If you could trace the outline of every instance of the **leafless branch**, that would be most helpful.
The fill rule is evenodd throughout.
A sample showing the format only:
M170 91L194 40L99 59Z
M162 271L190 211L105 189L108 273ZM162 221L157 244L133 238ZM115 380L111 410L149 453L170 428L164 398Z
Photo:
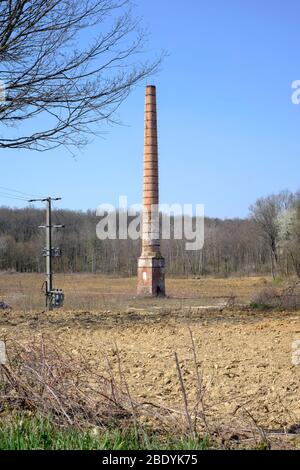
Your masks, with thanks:
M5 84L6 97L0 104L0 120L2 127L0 131L0 148L24 148L42 151L62 145L79 147L87 143L91 136L101 133L100 122L115 122L115 112L136 84L148 76L156 72L160 63L160 58L151 62L141 62L139 55L142 51L145 40L145 34L132 14L129 0L22 0L2 0L0 4L0 80ZM30 127L25 125L30 119Z

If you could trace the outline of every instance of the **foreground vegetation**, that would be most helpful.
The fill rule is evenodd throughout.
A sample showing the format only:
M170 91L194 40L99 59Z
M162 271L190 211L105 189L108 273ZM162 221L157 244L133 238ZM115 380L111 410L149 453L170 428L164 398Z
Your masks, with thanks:
M193 427L191 425L192 415L182 416L164 407L148 404L144 406L131 397L126 380L120 369L120 384L117 377L113 375L111 364L108 365L109 373L107 377L91 370L85 358L76 361L64 351L62 345L52 345L43 341L38 343L32 342L23 347L16 342L8 342L8 356L4 363L0 364L0 449L13 450L38 449L56 450L63 449L95 450L99 449L116 450L163 449L204 449L208 447L208 439L202 437L206 432L200 436L197 425L200 414L195 414ZM169 421L170 414L174 414L176 426Z
M96 428L84 431L73 428L60 428L55 425L51 418L46 419L38 415L33 417L18 415L12 418L0 420L0 449L3 450L155 450L206 450L209 446L209 442L207 438L203 438L199 436L189 437L172 436L167 434L163 435L156 433L148 433L144 430L140 431L131 427L123 429L114 429L103 430Z

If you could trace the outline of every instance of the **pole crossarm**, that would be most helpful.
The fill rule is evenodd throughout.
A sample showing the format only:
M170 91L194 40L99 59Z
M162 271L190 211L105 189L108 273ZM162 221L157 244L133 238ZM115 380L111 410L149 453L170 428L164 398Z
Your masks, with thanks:
M54 201L58 201L63 199L60 197L52 198L54 197L48 197L46 198L36 199L32 199L28 200L29 203L36 202L41 202Z
M56 229L61 228L65 228L65 225L53 225L49 226L45 225L42 225L37 228L58 228Z

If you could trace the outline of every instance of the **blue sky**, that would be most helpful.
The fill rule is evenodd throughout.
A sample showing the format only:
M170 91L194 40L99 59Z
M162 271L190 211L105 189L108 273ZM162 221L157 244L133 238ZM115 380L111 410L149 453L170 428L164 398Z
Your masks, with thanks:
M258 197L284 189L299 190L300 150L300 107L291 103L292 82L300 78L300 30L299 25L300 5L297 0L185 0L136 0L136 15L141 16L151 35L144 54L151 57L162 49L168 50L169 56L165 59L159 74L148 82L157 85L159 132L161 203L204 203L206 214L213 217L246 217L250 206ZM140 202L142 194L144 83L135 90L118 111L123 126L104 127L105 137L97 139L74 157L63 148L42 154L28 151L0 150L1 185L22 191L44 195L62 196L63 200L58 206L74 209L94 209L101 203L117 204L119 195L127 195L129 204ZM5 199L0 197L0 205L23 206L22 202Z

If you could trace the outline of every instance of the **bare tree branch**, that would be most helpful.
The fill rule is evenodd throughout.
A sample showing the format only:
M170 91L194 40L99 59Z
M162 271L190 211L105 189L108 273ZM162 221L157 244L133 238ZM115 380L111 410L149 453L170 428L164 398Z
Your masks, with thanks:
M42 151L62 145L79 147L87 143L89 136L101 133L99 122L115 122L115 112L134 86L146 77L157 71L161 58L151 62L142 63L138 56L142 51L146 34L139 28L139 22L132 17L129 0L25 0L0 0L0 79L5 86L5 100L0 101L0 148L24 148ZM30 119L30 128L24 126Z

